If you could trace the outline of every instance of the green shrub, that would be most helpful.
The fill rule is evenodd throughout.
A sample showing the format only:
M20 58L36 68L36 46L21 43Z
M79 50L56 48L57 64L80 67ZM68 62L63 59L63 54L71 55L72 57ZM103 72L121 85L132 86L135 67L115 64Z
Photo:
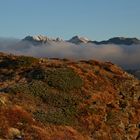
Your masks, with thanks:
M62 68L52 69L46 70L46 71L40 68L41 69L37 69L32 71L28 74L28 77L30 77L37 80L43 80L45 82L51 87L57 88L62 90L66 91L76 88L81 88L81 87L83 83L82 79L71 69L67 68Z
M17 64L16 60L15 60L11 58L6 58L0 62L0 68L14 68L16 66L14 65L18 65Z
M37 67L39 68L34 68L34 70L32 70L25 76L28 78L34 79L37 80L44 80L46 77L46 73L44 69Z
M19 84L11 88L11 92L14 93L30 94L31 95L34 97L38 97L45 103L49 106L49 110L47 114L46 114L40 112L36 112L35 114L38 119L44 121L51 123L64 125L69 124L72 122L74 122L75 119L74 119L77 114L77 110L78 106L81 101L80 97L79 96L74 94L74 93L62 91L59 91L55 90L51 87L50 87L45 83L41 81L35 80L28 84L22 84L24 85ZM50 111L55 108L57 110L55 111ZM44 117L45 115L45 119Z
M81 88L81 87L83 83L82 79L71 69L67 69L69 68L65 69L57 69L51 72L51 74L49 71L48 76L48 82L52 83L51 84L51 86L61 88L59 89L65 90L69 90L75 88Z
M47 118L47 114L43 111L42 110L38 110L34 112L33 111L34 118L38 121L42 122L43 123L47 123L47 119L45 118Z
M6 58L1 62L0 63L0 67L3 68L9 68L14 69L22 67L28 67L32 65L33 63L38 62L38 59L33 57L19 56L21 57L13 58Z
M47 113L46 120L49 124L50 123L58 125L73 125L77 123L76 121L77 121L75 116L73 115L67 115L63 109L59 109L55 111L50 111Z
M50 107L48 112L47 115L47 119L46 117L47 122L51 123L56 124L66 125L74 123L75 119L76 114L77 116L78 109L77 111L78 107L78 106L80 102L80 98L77 97L77 96L67 92L63 92L59 93L53 93L45 94L42 98L49 106ZM51 112L52 108L54 108L57 110L52 111Z
M73 116L71 115L67 115L63 109L59 108L54 109L54 107L52 110L52 107L50 107L47 113L41 110L36 110L38 111L33 112L34 117L36 120L41 122L45 124L51 123L57 125L72 125L76 123L76 118L75 118L73 114Z
M12 86L9 90L9 92L17 94L15 93L18 93L29 94L35 97L40 97L44 102L56 107L65 107L74 106L78 104L78 103L76 102L80 100L78 96L73 94L73 93L62 91L61 92L56 90L56 91L52 88L50 87L45 83L41 81L37 81L35 80L30 83L28 84L19 84Z
M32 65L34 63L38 62L38 59L33 57L22 56L18 57L16 61L17 61L17 64L19 68L20 66L23 67L28 67Z
M40 97L41 98L48 94L50 92L50 88L47 86L48 85L41 81L37 81L35 80L33 81L32 82L28 84L29 91L31 95Z
M30 93L29 90L28 84L17 84L15 85L14 85L8 89L8 92L15 94L20 93L24 93L29 94Z
M13 86L9 89L9 92L17 94L15 93L18 93L29 94L36 97L43 97L44 94L45 96L48 92L48 87L44 82L40 81L37 81L35 80L29 83L23 84L17 84Z

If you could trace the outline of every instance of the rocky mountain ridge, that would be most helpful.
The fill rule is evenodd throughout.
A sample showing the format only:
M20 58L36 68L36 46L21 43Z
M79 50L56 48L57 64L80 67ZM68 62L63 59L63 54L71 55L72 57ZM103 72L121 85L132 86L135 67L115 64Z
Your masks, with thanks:
M60 37L56 38L50 38L46 36L38 35L34 36L29 36L25 37L22 41L26 41L34 43L46 43L50 41L60 42L61 41L68 42L76 44L87 43L92 43L98 45L109 44L124 45L135 45L140 44L140 40L136 38L132 38L118 37L110 38L109 40L101 41L94 41L90 40L86 37L75 36L73 37L69 40L65 41L59 38Z
M21 41L26 41L30 42L34 44L37 44L44 43L44 44L50 41L54 41L57 42L64 41L58 37L59 38L50 38L46 36L38 35L35 36L27 36Z

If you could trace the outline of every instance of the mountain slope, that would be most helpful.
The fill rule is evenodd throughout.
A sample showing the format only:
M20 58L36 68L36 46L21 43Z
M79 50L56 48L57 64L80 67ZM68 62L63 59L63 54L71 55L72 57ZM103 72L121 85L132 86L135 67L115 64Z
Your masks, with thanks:
M65 59L38 59L31 57L7 55L2 53L0 55L0 139L6 139L47 140L68 140L66 139L75 140L118 140L122 139L137 140L140 138L140 102L140 82L117 66L109 62L104 63L92 60L88 61L72 61Z

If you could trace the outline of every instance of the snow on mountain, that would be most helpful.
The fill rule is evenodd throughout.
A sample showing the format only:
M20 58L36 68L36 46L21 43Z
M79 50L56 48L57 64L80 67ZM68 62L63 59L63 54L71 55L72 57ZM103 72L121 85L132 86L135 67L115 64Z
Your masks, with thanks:
M35 36L27 36L21 41L26 41L34 44L35 45L41 44L44 43L44 44L51 41L58 42L64 41L58 37L59 38L50 38L46 36L41 35L37 35Z
M136 38L132 38L118 37L111 38L107 40L101 41L94 41L90 40L86 37L82 37L76 36L72 37L70 40L64 41L60 38L59 37L55 38L51 38L47 36L39 35L35 35L37 36L27 36L21 41L24 41L32 43L33 45L44 44L54 42L58 43L59 42L67 42L72 43L77 45L81 44L85 44L86 45L87 43L99 45L111 44L118 45L135 45L140 44L140 40Z
M90 40L88 38L84 37L75 36L73 37L69 40L67 41L75 44L85 43L88 43Z

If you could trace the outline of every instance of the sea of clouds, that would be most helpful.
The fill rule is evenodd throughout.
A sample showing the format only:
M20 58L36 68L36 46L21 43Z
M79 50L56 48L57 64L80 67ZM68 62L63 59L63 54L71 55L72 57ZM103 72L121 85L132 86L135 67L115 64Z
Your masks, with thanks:
M124 45L116 45L112 44L106 45L96 45L92 43L81 44L79 45L74 44L67 42L62 41L60 42L49 42L45 44L35 45L31 43L22 41L17 39L10 39L0 38L0 50L1 52L10 53L18 55L25 55L38 57L57 58L64 58L80 60L83 59L89 60L90 59L94 59L104 61L110 61L126 69L140 69L140 45L132 45L128 46Z

